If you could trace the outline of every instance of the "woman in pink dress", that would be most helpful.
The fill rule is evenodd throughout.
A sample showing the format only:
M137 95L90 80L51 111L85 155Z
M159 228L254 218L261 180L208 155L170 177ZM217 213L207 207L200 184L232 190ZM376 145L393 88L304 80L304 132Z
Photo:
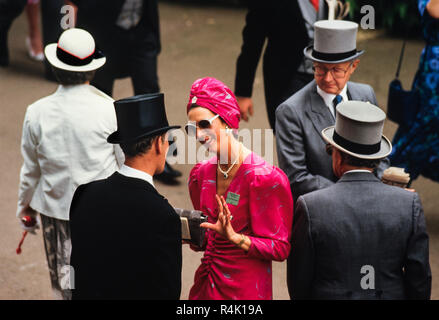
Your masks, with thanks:
M195 273L194 284L190 291L189 298L205 300L212 299L272 299L272 260L283 261L288 257L290 250L290 237L293 214L293 205L289 181L285 174L278 168L267 163L261 157L244 147L232 133L239 127L240 111L234 95L224 84L214 78L202 78L193 83L187 109L189 122L185 129L189 135L196 135L197 140L216 155L208 160L199 163L192 169L189 179L189 191L194 208L201 211L208 216L208 222L201 225L206 229L205 245L201 248L190 247L195 250L205 250L200 266Z

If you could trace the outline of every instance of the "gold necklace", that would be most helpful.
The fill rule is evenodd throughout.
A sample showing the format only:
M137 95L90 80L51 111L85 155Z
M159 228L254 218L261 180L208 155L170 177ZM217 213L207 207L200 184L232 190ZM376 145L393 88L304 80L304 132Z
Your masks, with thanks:
M225 171L222 170L220 166L219 161L218 161L217 165L219 170L223 175L224 179L228 179L229 175L229 173L234 166L237 162L241 156L242 150L242 144L240 144L240 149L238 157L235 160L229 168Z

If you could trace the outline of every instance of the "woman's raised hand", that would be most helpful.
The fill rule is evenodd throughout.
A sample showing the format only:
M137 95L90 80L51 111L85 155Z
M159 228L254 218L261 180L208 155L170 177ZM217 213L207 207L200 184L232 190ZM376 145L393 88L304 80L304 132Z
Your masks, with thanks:
M227 204L223 196L216 195L216 199L218 206L218 221L214 224L206 222L201 224L201 227L215 231L219 234L226 239L231 241L237 234L233 229L231 222L233 218L231 214Z

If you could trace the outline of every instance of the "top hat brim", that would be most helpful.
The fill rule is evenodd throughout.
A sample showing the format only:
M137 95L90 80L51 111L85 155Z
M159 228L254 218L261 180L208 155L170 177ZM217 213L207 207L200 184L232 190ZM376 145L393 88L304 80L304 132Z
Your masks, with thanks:
M140 139L160 135L170 130L177 129L181 128L181 126L169 126L157 129L145 133L135 137L123 137L118 130L109 135L107 139L107 142L113 144L117 144L130 142L134 142Z
M343 152L355 157L362 159L373 160L381 159L386 157L390 154L392 150L392 146L390 141L383 135L381 141L380 149L377 153L371 154L363 154L355 153L344 148L338 144L333 140L334 130L335 132L335 126L330 126L332 127L325 128L321 133L325 141Z
M53 43L46 46L44 52L46 58L51 65L59 69L75 72L86 72L96 70L102 67L106 62L106 58L104 57L92 60L89 64L82 66L73 66L65 63L59 60L56 53L57 49L57 43Z
M327 63L341 63L349 61L356 59L366 52L364 50L356 51L356 53L348 57L342 59L332 60L327 60L319 59L313 56L313 47L312 45L307 47L304 50L304 56L309 59L316 62Z

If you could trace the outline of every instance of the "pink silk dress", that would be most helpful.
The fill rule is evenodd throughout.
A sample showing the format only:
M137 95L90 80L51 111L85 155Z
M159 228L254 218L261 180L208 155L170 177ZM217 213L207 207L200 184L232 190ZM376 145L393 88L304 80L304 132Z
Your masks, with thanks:
M235 232L242 233L251 238L251 246L248 253L228 241L212 230L206 230L205 252L200 265L195 274L194 283L189 295L189 300L208 300L213 299L244 300L272 299L272 260L283 261L288 257L290 250L290 239L293 215L293 204L290 185L287 177L282 170L267 163L255 153L251 153L241 165L223 197L227 200L229 192L240 196L237 205L227 204L233 217L231 222ZM208 216L208 222L215 223L217 220L218 210L215 198L216 186L217 158L213 157L196 165L191 171L189 179L189 191L194 208L201 211Z

